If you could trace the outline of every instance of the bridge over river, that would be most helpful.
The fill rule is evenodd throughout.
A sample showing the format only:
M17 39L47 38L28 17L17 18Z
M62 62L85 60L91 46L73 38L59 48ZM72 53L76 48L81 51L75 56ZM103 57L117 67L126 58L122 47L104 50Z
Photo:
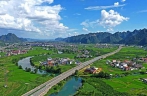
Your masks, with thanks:
M122 47L123 46L118 46L120 47L116 50L112 52L105 54L101 56L95 57L95 58L88 61L84 62L77 66L71 69L70 69L67 71L61 74L46 82L42 84L37 87L36 87L28 92L22 95L23 96L44 96L49 90L50 89L55 85L64 79L70 76L75 73L76 70L79 70L92 63L98 60L105 58L114 54L120 51Z

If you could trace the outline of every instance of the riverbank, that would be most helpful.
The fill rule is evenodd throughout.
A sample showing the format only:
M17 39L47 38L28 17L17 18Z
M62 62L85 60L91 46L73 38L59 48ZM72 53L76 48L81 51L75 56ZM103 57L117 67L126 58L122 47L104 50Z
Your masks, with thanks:
M52 87L45 96L71 96L75 94L78 89L82 86L82 79L83 78L79 77L72 76L68 78L67 79L62 81L58 84Z

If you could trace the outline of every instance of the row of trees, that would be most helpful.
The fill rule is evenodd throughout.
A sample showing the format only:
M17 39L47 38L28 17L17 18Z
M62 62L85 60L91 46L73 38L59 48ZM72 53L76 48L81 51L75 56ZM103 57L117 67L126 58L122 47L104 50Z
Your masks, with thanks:
M110 79L111 77L111 75L105 72L102 71L97 74L93 74L93 77L99 78L103 78Z
M39 69L33 69L35 70L31 71L31 68L27 68L26 66L25 71L28 72L37 73L37 70ZM20 69L22 69L22 66L20 65L17 67Z

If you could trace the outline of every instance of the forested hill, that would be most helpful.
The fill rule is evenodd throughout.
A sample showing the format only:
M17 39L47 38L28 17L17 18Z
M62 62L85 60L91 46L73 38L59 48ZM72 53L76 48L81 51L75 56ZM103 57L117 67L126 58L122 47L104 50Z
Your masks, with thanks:
M16 43L26 41L25 39L17 37L15 34L9 33L6 35L4 35L0 36L0 41L3 42Z
M125 32L117 32L113 34L106 32L93 33L78 35L79 36L74 36L63 39L61 40L63 41L71 43L86 43L84 44L89 43L106 43L117 44L115 43L119 44L136 45L147 45L147 29L143 28L145 29L135 30L133 32L129 31Z

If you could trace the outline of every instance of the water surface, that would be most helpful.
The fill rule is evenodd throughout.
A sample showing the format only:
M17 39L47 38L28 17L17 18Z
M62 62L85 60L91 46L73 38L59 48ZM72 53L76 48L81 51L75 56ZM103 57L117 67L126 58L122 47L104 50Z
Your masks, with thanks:
M71 77L65 84L61 90L59 92L55 93L54 93L48 96L73 96L79 88L80 87L82 86L82 82L81 84L82 79L79 77Z

